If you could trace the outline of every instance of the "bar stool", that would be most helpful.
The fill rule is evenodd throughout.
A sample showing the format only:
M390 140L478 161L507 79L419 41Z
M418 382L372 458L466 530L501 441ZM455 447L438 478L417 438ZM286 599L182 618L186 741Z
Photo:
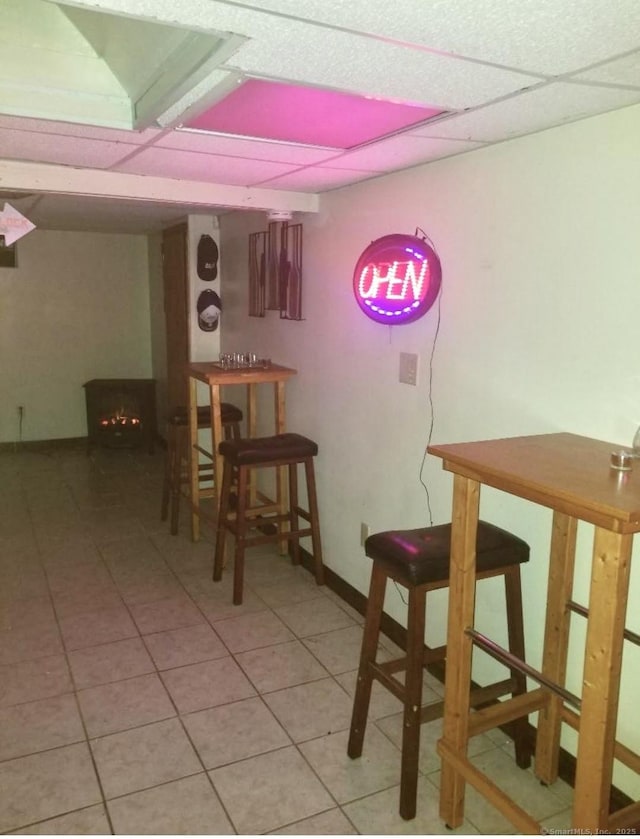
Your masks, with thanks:
M406 820L415 818L419 759L420 724L443 717L443 701L422 706L423 667L446 659L446 645L432 649L425 644L425 609L427 592L448 587L451 524L444 524L427 528L399 531L388 531L370 535L365 542L365 553L373 562L357 682L347 751L350 758L361 757L373 680L377 680L403 703L404 707L399 814ZM524 643L520 567L529 557L529 547L523 540L491 524L479 522L476 548L477 558L476 580L498 576L504 576L509 649L515 655L524 656ZM406 656L391 661L377 662L376 657L386 586L389 578L408 590L408 606ZM511 678L471 691L471 703L474 707L491 702L508 693L518 695L526 692L526 679L519 671L511 670ZM532 749L529 742L527 717L513 723L516 762L522 769L530 766ZM405 671L404 684L393 674Z
M300 537L311 536L316 583L322 586L324 579L314 467L314 458L318 452L318 445L313 441L296 433L284 433L268 437L221 441L218 452L223 458L223 473L213 575L213 581L221 581L224 562L226 532L231 532L235 537L233 604L241 605L243 598L244 562L245 548L275 541L288 541L294 565L300 562ZM289 497L288 510L282 502L257 504L251 497L249 478L251 470L266 467L288 467ZM308 511L299 505L297 468L300 463L304 466L308 501ZM305 519L309 527L299 527L299 518Z
M187 465L189 454L189 417L186 407L178 407L167 417L167 447L161 509L161 520L166 521L171 511L170 533L174 535L178 534L180 497L183 492L181 488L189 483ZM221 420L226 438L240 439L241 435L240 423L243 419L243 412L233 404L224 402L221 406ZM210 406L202 406L197 409L198 428L208 428L211 424L211 413ZM199 464L199 481L213 480L213 464Z

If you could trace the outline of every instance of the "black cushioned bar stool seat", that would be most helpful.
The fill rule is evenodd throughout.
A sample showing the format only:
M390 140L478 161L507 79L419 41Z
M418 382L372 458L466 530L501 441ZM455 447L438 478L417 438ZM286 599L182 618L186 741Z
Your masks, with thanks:
M365 554L386 569L387 575L406 586L448 581L450 556L451 523L425 528L383 532L369 536L365 544ZM477 567L478 572L494 571L508 565L529 561L529 547L524 541L493 525L479 522L476 545Z
M442 717L443 702L422 706L423 668L428 664L445 661L446 646L431 648L425 645L425 609L427 592L449 586L451 523L425 528L381 532L368 537L365 542L365 553L373 562L369 593L347 754L353 758L361 757L373 680L377 680L402 701L404 707L399 814L406 819L415 818L421 724ZM504 576L509 650L518 657L524 656L524 643L520 565L529 560L529 547L523 540L489 523L479 521L477 535L477 579ZM406 656L390 661L380 662L376 660L386 586L388 578L408 589L408 603ZM525 676L514 670L508 679L471 691L471 705L476 707L506 694L518 695L526 692ZM531 757L527 718L523 717L512 723L517 765L524 768L530 765ZM404 684L393 674L405 671Z
M315 442L301 435L293 433L283 433L283 434L260 438L249 438L239 441L222 441L219 446L219 452L232 466L270 464L275 461L288 460L302 461L307 458L316 456L319 448Z
M178 406L171 411L167 418L167 448L161 510L161 520L165 521L168 517L171 508L171 519L170 532L174 535L178 533L180 497L183 487L189 483L187 464L189 451L189 415L186 407ZM221 421L225 435L238 440L241 436L242 410L230 403L224 402L221 405ZM197 410L197 423L199 428L207 428L211 426L211 406L199 406ZM199 477L201 481L214 479L212 464L201 464L199 468Z
M321 586L324 581L314 465L314 458L318 452L317 443L296 433L284 433L268 437L221 441L218 454L224 458L224 464L215 554L213 579L218 582L222 577L226 536L227 530L235 535L233 603L237 605L243 603L244 553L247 547L275 541L283 542L288 541L294 564L300 563L300 538L307 536L311 537L316 582ZM287 509L277 502L258 504L250 498L249 470L266 467L288 467L289 500ZM304 465L308 503L308 511L299 504L297 469L299 464ZM233 506L231 493L234 487L237 494ZM308 523L308 527L300 527L300 517Z

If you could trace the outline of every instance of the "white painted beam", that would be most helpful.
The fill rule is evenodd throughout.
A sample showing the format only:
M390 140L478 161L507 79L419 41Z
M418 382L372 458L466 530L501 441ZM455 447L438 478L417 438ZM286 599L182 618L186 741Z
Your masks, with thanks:
M216 184L166 178L109 172L98 170L0 159L0 189L71 195L76 195L196 205L213 209L217 207L314 213L319 211L319 198L316 194Z

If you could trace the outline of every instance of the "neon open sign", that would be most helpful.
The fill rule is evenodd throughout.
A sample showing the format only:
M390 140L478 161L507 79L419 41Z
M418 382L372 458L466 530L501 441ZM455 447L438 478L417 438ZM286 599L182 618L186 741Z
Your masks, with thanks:
M391 234L375 240L362 252L355 269L353 279L353 288L357 303L366 315L377 322L393 324L403 324L417 320L429 310L437 298L441 283L441 266L437 254L423 239L405 234Z

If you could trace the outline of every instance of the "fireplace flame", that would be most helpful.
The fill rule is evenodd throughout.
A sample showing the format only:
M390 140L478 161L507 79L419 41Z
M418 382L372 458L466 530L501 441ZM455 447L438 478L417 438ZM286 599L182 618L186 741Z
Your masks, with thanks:
M103 417L100 421L100 425L105 428L111 426L130 426L134 427L140 425L140 418L136 416L128 416L125 414L119 412L109 417Z

